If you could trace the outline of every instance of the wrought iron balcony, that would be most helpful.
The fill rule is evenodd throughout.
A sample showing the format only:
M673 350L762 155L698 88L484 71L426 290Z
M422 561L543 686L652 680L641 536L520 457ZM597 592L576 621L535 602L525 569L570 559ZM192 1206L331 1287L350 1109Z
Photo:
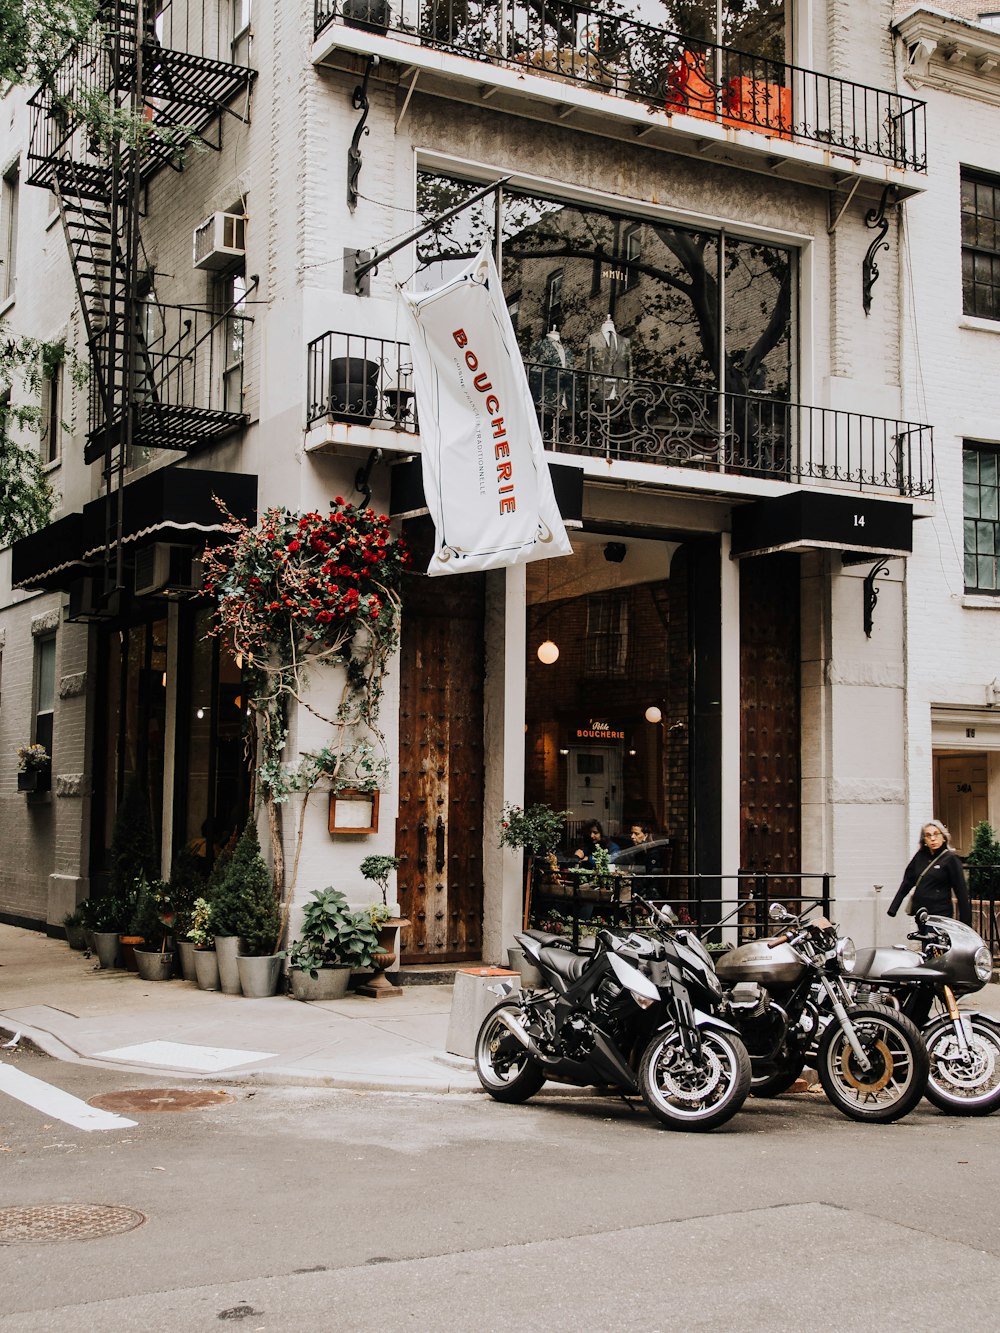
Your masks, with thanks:
M678 385L643 379L623 379L526 361L527 377L547 452L690 469L725 476L755 478L909 497L933 496L933 431L929 425L803 404L754 394L725 393L711 387ZM325 420L419 432L412 392L412 362L407 344L330 332L309 344L307 374L308 425Z
M920 172L926 171L925 104L916 98L826 75L743 51L700 41L621 13L551 0L442 0L420 5L418 13L389 0L315 0L314 32L317 36L333 21L379 33L385 33L482 62L518 69L637 101L659 111L685 115L778 139L812 142L853 157L867 156Z
M167 449L191 452L239 429L247 419L244 403L244 367L254 320L237 312L221 316L203 308L161 305L149 302L141 304L132 352L131 391L126 393L123 347L128 335L124 320L118 321L113 341L106 327L97 337L95 350L112 391L113 409L109 416L96 375L91 378L90 429L84 457L88 463L105 454L110 434L112 448L125 442L125 403L132 409L132 446L136 449Z
M32 166L29 183L54 189L58 165L69 158L94 174L98 198L102 198L111 136L137 137L110 109L112 100L121 109L139 77L146 121L152 132L138 138L144 178L166 164L175 164L186 140L200 136L227 108L229 103L252 83L257 74L240 61L247 48L234 40L230 5L206 6L198 0L171 0L151 6L143 0L146 17L138 27L136 0L103 0L87 39L68 50L46 85L36 90L29 100L31 131L28 159Z

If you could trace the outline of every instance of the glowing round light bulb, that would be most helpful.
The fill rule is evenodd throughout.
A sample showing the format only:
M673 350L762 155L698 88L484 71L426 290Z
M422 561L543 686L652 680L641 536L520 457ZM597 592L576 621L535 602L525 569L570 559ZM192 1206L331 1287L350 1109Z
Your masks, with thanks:
M550 665L555 663L558 659L560 650L556 644L551 640L547 640L540 644L537 650L537 657L543 664Z
M662 713L660 708L655 705L650 705L645 711L644 715L647 721L653 724L659 723L662 719Z

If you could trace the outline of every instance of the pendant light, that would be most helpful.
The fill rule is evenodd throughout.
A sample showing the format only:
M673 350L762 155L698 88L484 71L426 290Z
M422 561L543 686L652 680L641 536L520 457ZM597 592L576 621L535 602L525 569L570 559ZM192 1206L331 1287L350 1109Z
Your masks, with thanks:
M559 647L551 638L547 638L537 647L536 654L539 661L545 665L552 665L558 660L560 653ZM547 582L546 603L547 607L551 607L551 570L550 557L546 567ZM551 611L547 610L543 620L548 618Z

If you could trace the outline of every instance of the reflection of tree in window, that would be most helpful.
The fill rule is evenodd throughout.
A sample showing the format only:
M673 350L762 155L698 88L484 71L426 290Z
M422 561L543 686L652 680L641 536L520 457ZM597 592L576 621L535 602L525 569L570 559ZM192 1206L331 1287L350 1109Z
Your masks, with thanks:
M787 32L789 23L788 0L660 0L661 15L659 21L664 27L697 40L738 50L780 62L785 60Z
M564 275L563 270L559 269L550 274L546 282L546 296L545 303L546 317L545 322L548 328L557 328L561 326L563 314L561 301Z
M588 675L603 677L619 677L625 674L628 646L628 621L625 604L617 594L588 595L586 607L586 669Z

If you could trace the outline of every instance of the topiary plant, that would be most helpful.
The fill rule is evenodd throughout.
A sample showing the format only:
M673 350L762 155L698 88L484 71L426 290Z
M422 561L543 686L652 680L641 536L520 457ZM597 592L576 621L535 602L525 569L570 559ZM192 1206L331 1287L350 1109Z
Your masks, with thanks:
M243 941L245 955L266 956L276 952L282 927L280 908L270 874L262 856L255 819L251 815L234 851L223 880L212 902L212 913L217 933L239 936Z
M993 897L1000 874L1000 843L997 839L992 825L987 821L982 821L974 827L972 845L965 861L971 896L981 898Z

